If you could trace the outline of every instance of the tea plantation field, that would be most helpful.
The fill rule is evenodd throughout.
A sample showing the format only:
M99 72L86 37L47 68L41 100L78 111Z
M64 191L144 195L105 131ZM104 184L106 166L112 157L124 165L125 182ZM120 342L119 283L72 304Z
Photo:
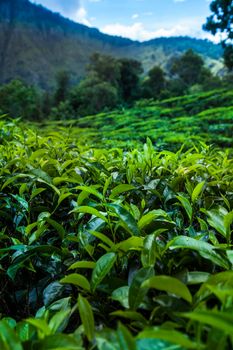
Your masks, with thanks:
M150 138L157 149L177 150L184 144L191 147L193 141L201 140L222 147L232 147L233 123L233 91L216 90L205 93L174 98L160 102L156 102L152 100L143 100L137 103L134 108L126 109L119 111L103 113L97 115L84 117L74 120L47 123L48 129L51 133L51 127L60 127L60 132L63 132L63 126L73 126L72 135L78 139L80 143L96 147L112 148L116 147L127 148L137 148L145 143L146 137Z
M233 258L232 241L233 205L233 161L232 140L233 92L214 91L209 93L182 97L161 102L141 101L132 109L81 118L76 121L47 122L40 126L3 117L0 121L0 350L165 350L204 349L229 350L233 348Z

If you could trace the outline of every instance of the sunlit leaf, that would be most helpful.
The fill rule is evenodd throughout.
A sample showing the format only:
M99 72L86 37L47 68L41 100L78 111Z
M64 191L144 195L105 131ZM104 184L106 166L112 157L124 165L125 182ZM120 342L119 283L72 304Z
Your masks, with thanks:
M7 322L2 320L1 322L0 320L0 343L1 349L6 350L23 350L23 346L22 346L20 341L16 335L14 331L8 324Z
M81 190L93 195L98 198L98 199L103 200L103 198L104 198L102 194L95 189L94 187L88 186L77 186L76 189Z
M232 336L233 332L233 318L232 313L216 311L210 311L208 310L204 311L199 310L189 313L183 313L182 316L191 320L193 320L197 321L201 323L207 324L215 328L220 329L225 333L231 336Z
M182 298L187 301L187 302L192 303L192 296L189 290L186 285L177 279L173 277L167 276L154 276L143 282L141 287L144 288L154 288L158 290L173 294Z
M84 289L85 290L90 291L90 284L88 280L87 280L85 276L75 273L76 274L71 274L65 277L60 280L60 283L72 284L78 287L80 287Z
M88 206L80 206L82 207L78 207L71 211L70 213L84 213L96 216L97 217L108 223L108 221L106 217L100 212L96 209L92 207Z
M190 221L191 223L193 213L193 209L191 204L187 198L181 195L177 196L177 198L181 203L187 214Z
M202 192L204 185L205 185L205 181L198 183L194 189L192 193L192 202L195 202L200 196Z
M143 229L144 227L148 225L155 219L161 217L167 218L168 216L166 212L160 209L156 210L154 210L148 213L141 217L141 218L138 223L138 225L139 229Z
M68 270L75 269L79 269L77 268L84 269L95 269L93 268L97 265L96 264L95 262L87 261L79 261L75 263L74 263L70 266Z

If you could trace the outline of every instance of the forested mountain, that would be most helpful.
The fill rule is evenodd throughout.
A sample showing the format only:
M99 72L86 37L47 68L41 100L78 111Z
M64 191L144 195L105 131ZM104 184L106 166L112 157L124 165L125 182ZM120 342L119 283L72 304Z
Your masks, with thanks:
M7 82L14 78L20 78L31 84L35 84L45 89L53 86L57 72L67 70L71 75L72 79L75 83L84 76L86 66L92 53L99 52L119 57L132 57L142 61L145 71L154 65L159 64L166 68L172 57L190 48L204 56L208 65L218 71L222 66L218 63L222 53L220 46L215 45L211 42L185 37L161 38L142 43L114 36L105 35L98 30L76 23L48 10L40 5L33 4L28 0L0 0L0 83Z

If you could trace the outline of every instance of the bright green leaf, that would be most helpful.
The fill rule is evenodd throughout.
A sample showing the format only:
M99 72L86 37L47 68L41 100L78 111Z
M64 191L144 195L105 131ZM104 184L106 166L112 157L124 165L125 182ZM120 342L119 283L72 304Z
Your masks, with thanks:
M60 280L60 283L72 284L78 287L80 287L84 289L85 290L90 291L90 284L88 280L83 275L77 274L71 274L65 277Z

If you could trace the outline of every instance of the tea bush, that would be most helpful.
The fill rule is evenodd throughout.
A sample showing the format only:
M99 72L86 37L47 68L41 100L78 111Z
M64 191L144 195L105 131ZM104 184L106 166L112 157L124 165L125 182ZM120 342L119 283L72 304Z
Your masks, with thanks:
M186 147L192 147L192 143L198 141L203 141L209 144L214 144L220 147L232 147L233 117L233 91L215 90L210 92L184 96L170 99L159 102L152 100L142 100L136 103L134 107L80 118L76 120L61 121L55 122L48 122L44 125L51 131L51 126L63 132L65 126L72 126L70 131L73 136L78 138L83 145L87 144L92 147L105 148L111 148L118 147L126 149L131 149L141 147L146 141L146 137L150 137L155 147L159 150L166 149L177 151L184 143Z
M107 130L111 125L102 125L102 116L95 117L95 127L85 135L85 128L94 118L90 117L80 121L79 127L70 129L55 123L40 128L2 119L0 139L0 297L0 350L70 350L93 349L97 350L192 349L233 349L233 255L232 251L233 193L233 170L232 149L222 149L198 142L188 149L168 150L157 151L149 138L144 146L126 150L128 130L122 136L121 132L125 122L121 115L122 126L114 134L125 143L122 149L113 137L115 147L108 149L95 128L98 123ZM202 113L201 123L212 116L207 111ZM86 142L93 143L96 137L98 148L90 147ZM144 108L150 113L153 106ZM137 121L144 127L143 118Z

